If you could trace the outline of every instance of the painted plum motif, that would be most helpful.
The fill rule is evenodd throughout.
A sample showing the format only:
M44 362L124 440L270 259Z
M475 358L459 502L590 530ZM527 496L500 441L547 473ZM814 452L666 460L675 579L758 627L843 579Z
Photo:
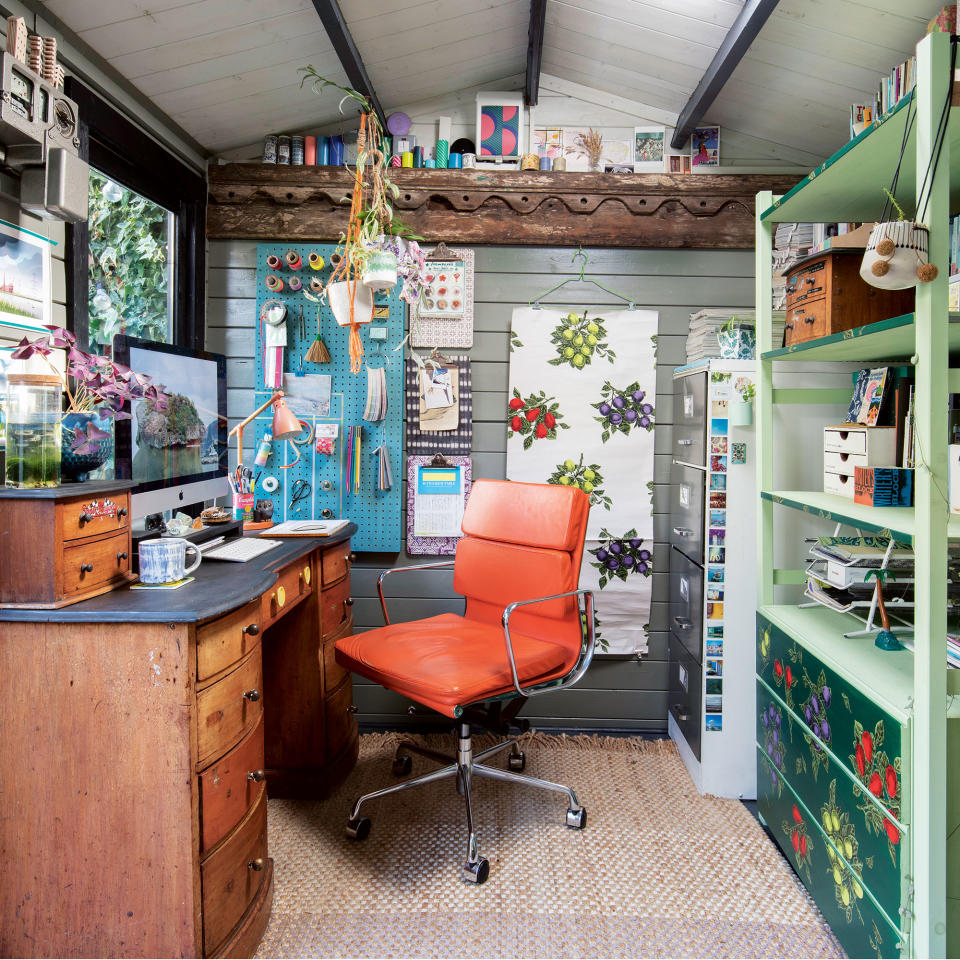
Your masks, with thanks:
M783 775L786 765L786 752L782 732L783 720L781 708L771 701L767 707L761 714L761 721L764 731L764 750L771 765L765 765L771 778L772 784L777 793L778 798L782 794L784 780Z
M601 505L607 510L611 510L612 498L606 495L602 487L603 479L599 464L584 464L582 452L577 462L568 459L558 464L553 472L547 479L547 483L578 487L589 496L591 506Z
M654 429L655 409L637 380L622 389L615 388L609 381L605 381L601 391L601 400L590 405L598 411L599 416L593 418L603 426L601 438L604 443L617 433L629 434L634 428L650 431Z
M825 772L829 766L829 754L821 744L831 747L832 730L827 711L833 700L831 687L827 683L825 672L822 669L816 681L812 680L804 668L803 673L803 682L809 694L801 706L806 725L812 731L813 736L804 731L804 740L810 749L812 773L816 782L821 766ZM806 762L798 757L797 764L797 773L806 772Z
M508 438L518 435L523 437L523 450L529 449L537 439L556 439L560 429L569 429L569 425L563 422L563 415L559 409L559 403L552 397L547 397L544 392L530 393L525 399L516 387L508 404L507 416Z
M616 356L605 340L607 333L602 318L589 319L586 310L581 316L571 311L551 333L551 342L555 348L557 356L548 362L552 365L568 364L575 369L582 369L590 364L595 357L605 358L612 363Z
M853 793L857 801L857 808L863 812L867 828L878 836L885 832L892 862L897 865L896 848L900 841L900 832L898 827L883 815L877 804L866 795L871 794L895 819L900 820L901 802L901 758L897 757L891 762L884 748L884 720L878 720L873 731L866 730L858 720L854 724L854 751L850 756L851 765L859 777L860 785L853 786Z
M637 536L636 528L632 528L619 537L615 537L603 527L600 532L600 546L587 550L596 558L590 562L593 567L600 571L599 586L601 590L615 578L625 582L636 575L649 577L653 570L653 559L652 544L644 545L644 540Z

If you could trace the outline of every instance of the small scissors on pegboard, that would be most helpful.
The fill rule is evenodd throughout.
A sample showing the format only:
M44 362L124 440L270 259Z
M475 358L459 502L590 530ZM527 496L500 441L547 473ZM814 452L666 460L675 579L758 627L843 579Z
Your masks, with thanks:
M291 490L291 497L289 507L291 515L302 515L305 504L311 493L311 487L309 482L303 479L297 479L293 484Z

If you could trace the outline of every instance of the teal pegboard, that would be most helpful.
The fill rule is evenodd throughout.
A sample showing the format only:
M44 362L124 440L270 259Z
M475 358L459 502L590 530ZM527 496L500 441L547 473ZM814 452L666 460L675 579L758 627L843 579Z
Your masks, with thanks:
M340 428L333 455L315 453L315 442L300 448L300 461L287 469L280 469L297 458L291 443L276 444L265 468L255 468L261 476L256 499L273 499L275 521L320 518L324 509L358 524L358 531L351 540L355 551L399 552L402 545L401 516L401 482L403 474L403 352L394 350L404 338L404 305L397 288L375 296L375 307L386 307L386 317L377 314L373 324L361 327L366 362L385 367L388 401L386 419L373 423L362 420L367 394L366 367L355 375L350 372L348 328L339 326L325 300L320 306L320 334L332 357L329 364L302 363L304 374L328 374L332 378L329 416L300 417L313 425L335 423ZM287 306L287 347L284 352L284 375L295 375L316 335L317 306L299 291L291 292L288 281L295 276L306 286L317 275L326 284L332 272L328 261L337 248L329 244L259 244L257 251L257 288L255 409L270 397L271 391L264 386L263 345L259 319L265 301L277 298ZM362 427L361 478L359 494L348 490L346 471L346 436L353 425ZM379 462L373 453L382 442L387 447L395 485L387 492L377 489ZM266 259L272 255L282 259L289 250L295 251L304 263L300 271L269 269ZM310 493L296 514L289 505L298 479L310 484ZM272 408L255 420L255 450L272 425ZM272 273L284 280L284 289L276 294L267 289L265 280ZM314 251L324 258L325 267L317 273L308 266L308 255ZM386 327L386 342L370 343L370 327ZM276 476L280 488L270 496L261 487L266 476ZM301 337L298 330L299 306L304 308L306 335Z

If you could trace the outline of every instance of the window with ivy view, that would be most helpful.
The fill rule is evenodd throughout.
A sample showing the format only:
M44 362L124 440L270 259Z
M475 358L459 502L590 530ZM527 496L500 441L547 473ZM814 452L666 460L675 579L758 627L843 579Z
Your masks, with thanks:
M116 333L164 342L172 342L172 324L173 308L172 289L175 225L175 214L91 169L89 205L89 344L109 345Z

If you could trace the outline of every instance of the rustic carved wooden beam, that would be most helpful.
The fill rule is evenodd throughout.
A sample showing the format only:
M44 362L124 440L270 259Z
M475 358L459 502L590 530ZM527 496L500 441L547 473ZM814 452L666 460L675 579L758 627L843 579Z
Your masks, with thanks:
M391 169L390 176L401 192L395 202L398 217L415 233L434 241L480 244L578 245L659 248L752 248L754 244L756 193L764 189L783 194L799 180L796 176L627 174L411 169ZM345 168L231 164L210 167L207 236L211 239L261 239L336 240L345 229L353 178Z

